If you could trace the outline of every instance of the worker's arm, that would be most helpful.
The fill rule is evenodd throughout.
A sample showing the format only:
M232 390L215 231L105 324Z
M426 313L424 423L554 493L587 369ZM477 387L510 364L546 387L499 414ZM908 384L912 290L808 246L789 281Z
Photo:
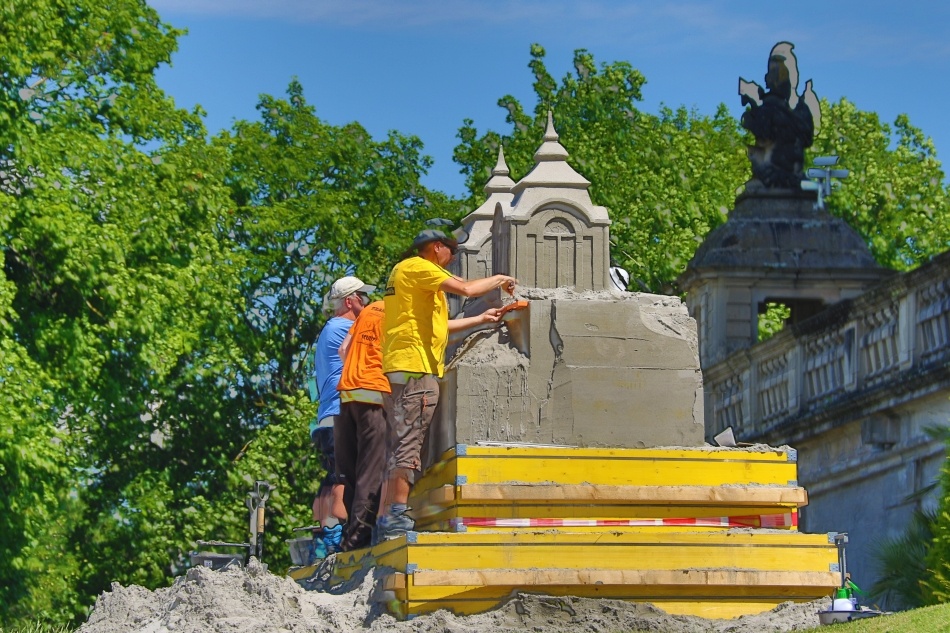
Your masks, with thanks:
M447 279L440 285L441 290L458 295L469 297L479 297L497 288L502 288L511 295L513 293L516 281L513 277L499 274L489 277L472 280L465 280L454 276Z
M346 355L350 344L352 339L351 333L348 332L341 344L338 350L338 353L341 359L345 361Z
M498 308L490 308L481 314L475 316L449 320L448 327L449 332L453 332L488 323L498 322L501 318L502 310Z

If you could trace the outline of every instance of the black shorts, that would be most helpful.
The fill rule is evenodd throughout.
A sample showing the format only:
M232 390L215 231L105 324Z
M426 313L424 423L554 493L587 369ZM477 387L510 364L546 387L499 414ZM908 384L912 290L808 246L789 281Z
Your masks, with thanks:
M337 484L336 469L336 462L334 438L334 431L332 426L327 427L321 427L314 430L311 435L312 444L316 450L321 466L326 473L321 481L319 490L317 494L320 495L326 487ZM335 422L337 416L332 416Z

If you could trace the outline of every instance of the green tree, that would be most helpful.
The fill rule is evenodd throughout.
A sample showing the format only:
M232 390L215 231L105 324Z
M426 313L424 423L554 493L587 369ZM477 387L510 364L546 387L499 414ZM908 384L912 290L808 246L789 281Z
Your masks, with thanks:
M471 206L480 202L481 190L490 175L499 144L504 144L506 160L517 179L533 166L532 155L539 145L549 109L554 112L555 126L569 152L572 165L593 183L590 192L596 204L607 206L613 221L611 228L612 254L643 290L669 290L706 232L723 222L738 186L746 179L743 136L723 106L710 118L682 108L675 110L663 107L657 116L637 109L644 77L627 62L597 65L590 53L577 50L573 60L576 73L568 73L558 85L544 67L544 48L533 44L529 65L535 77L534 88L537 99L532 115L511 95L499 99L499 105L508 111L507 122L513 127L507 136L491 131L480 134L469 119L459 131L461 142L453 154L466 174Z
M925 597L924 581L932 576L927 569L927 554L933 539L936 520L936 512L917 509L913 515L911 522L900 536L877 543L874 549L874 562L878 575L878 580L871 589L870 594L891 609L907 609L921 607L928 603Z
M239 301L233 281L233 257L219 247L220 214L228 205L220 152L207 145L199 115L177 109L155 84L153 71L173 53L178 32L163 24L152 9L136 0L58 2L13 0L0 6L0 53L5 63L0 78L0 225L3 260L0 349L18 376L4 381L18 391L4 417L4 464L16 483L29 471L30 484L4 502L22 505L24 494L36 504L23 516L23 539L9 538L0 565L0 614L6 622L27 616L57 620L78 615L89 600L114 580L152 585L164 581L189 537L186 511L213 476L214 455L228 453L241 436L216 423L217 399L209 397L218 358L234 356L227 342Z
M582 49L575 52L574 71L556 83L544 65L544 48L533 44L529 66L533 70L536 101L531 115L513 96L502 97L498 104L507 110L508 133L479 132L471 119L463 123L454 157L462 167L470 194L467 205L478 205L501 143L514 178L525 175L533 165L532 156L540 143L548 110L553 111L557 130L570 154L569 162L593 183L590 190L594 203L606 206L612 218L611 239L613 256L630 271L640 289L661 292L677 292L675 281L707 233L724 221L738 191L751 175L745 148L752 140L722 105L711 118L693 111L663 107L655 115L637 109L644 77L627 62L596 65L591 55ZM948 193L932 142L900 115L892 128L843 99L834 105L823 101L823 128L809 155L838 154L852 174L829 199L829 210L849 222L866 240L878 262L893 269L909 269L947 248L950 238Z
M227 221L228 247L245 262L238 288L245 304L235 333L248 369L228 385L237 401L245 403L241 415L245 424L260 430L230 470L228 490L215 502L207 523L219 531L234 530L247 523L241 500L255 479L265 479L278 486L268 504L267 550L284 552L282 540L291 536L290 528L310 523L310 504L321 473L309 447L308 424L316 412L305 390L305 354L309 353L326 319L322 300L335 278L352 273L377 286L384 283L389 270L426 219L458 212L445 196L427 191L419 181L431 164L418 139L393 132L377 142L357 122L337 127L321 121L304 97L303 87L295 79L288 87L286 100L263 94L258 104L259 121L241 121L214 141L228 156L227 182L234 208Z
M822 100L823 129L811 149L811 156L838 155L842 165L850 170L850 176L841 182L829 200L829 211L845 220L863 236L877 261L884 266L897 270L909 270L950 247L950 200L944 174L932 141L910 123L906 115L898 115L892 127L881 122L875 113L861 111L845 99L832 104Z

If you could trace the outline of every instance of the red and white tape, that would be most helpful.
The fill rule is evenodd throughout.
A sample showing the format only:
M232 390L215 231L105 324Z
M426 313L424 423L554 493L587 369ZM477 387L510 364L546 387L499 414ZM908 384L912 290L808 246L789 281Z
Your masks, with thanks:
M680 526L740 528L744 527L779 528L797 527L798 521L797 512L778 514L714 517L651 519L577 519L533 518L456 518L451 520L452 526L458 530L470 527L539 528L574 527L639 527L662 526Z

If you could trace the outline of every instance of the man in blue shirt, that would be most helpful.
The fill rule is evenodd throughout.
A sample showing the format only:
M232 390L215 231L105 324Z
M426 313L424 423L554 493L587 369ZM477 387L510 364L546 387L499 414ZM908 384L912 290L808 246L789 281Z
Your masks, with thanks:
M313 517L322 527L315 540L314 558L321 558L338 550L342 533L342 525L347 517L343 500L344 485L337 483L333 430L334 424L340 412L340 400L337 385L342 374L343 364L339 349L357 316L370 301L368 295L375 290L374 286L365 284L357 277L347 276L335 281L325 301L325 307L332 308L334 316L327 321L319 336L314 354L316 381L319 398L318 418L310 423L311 440L318 451L326 474L319 487L313 506Z

